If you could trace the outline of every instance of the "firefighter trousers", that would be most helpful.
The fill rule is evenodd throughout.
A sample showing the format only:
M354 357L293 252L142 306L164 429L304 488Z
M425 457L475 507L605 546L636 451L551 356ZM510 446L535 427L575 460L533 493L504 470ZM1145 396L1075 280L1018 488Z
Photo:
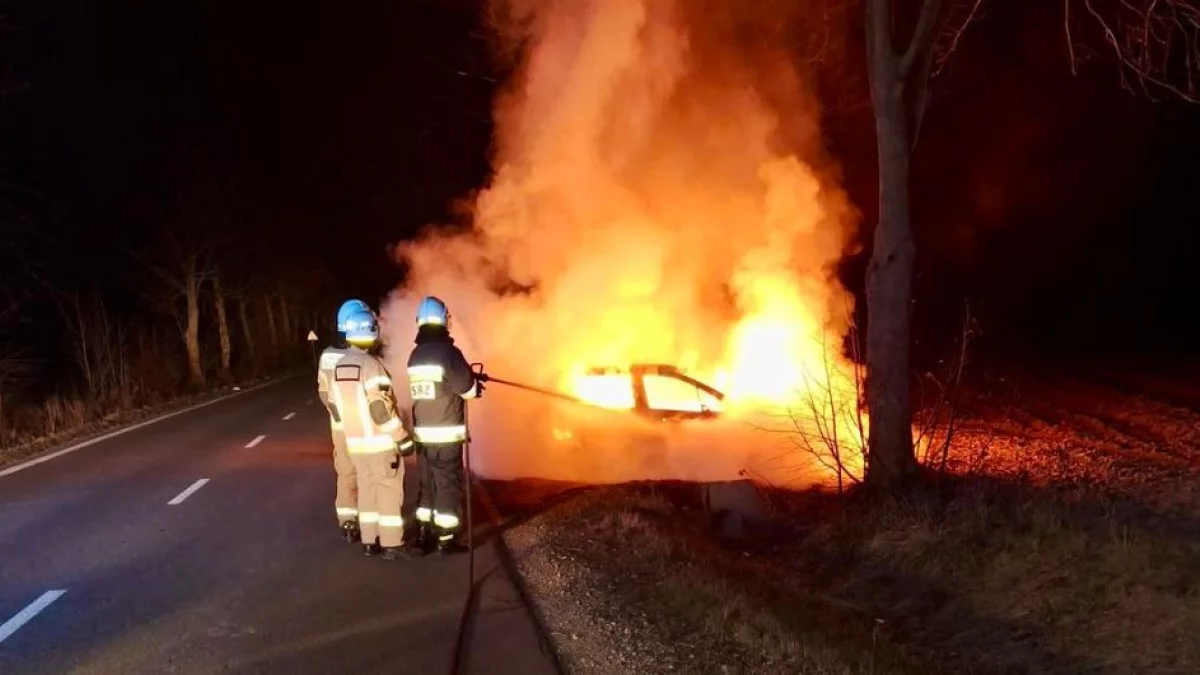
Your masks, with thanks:
M439 531L439 537L446 538L452 536L458 529L463 506L463 486L464 482L463 455L464 444L460 443L447 444L424 444L418 446L419 493L417 515L418 521L431 522Z
M357 478L357 494L361 539L364 544L373 544L377 536L382 547L396 547L401 545L403 540L403 521L402 516L404 464L396 451L390 450L382 452L350 454Z
M335 507L337 518L339 524L349 521L356 521L358 516L357 491L357 482L355 472L355 467L347 451L344 431L335 428L332 432L333 448L333 461L336 478Z

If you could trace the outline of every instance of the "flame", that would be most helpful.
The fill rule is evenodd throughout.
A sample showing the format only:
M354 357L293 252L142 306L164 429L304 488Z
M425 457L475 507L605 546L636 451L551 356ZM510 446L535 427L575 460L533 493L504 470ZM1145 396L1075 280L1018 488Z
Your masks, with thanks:
M634 408L629 366L640 363L667 363L726 393L725 401L705 400L693 390L648 382L664 405L682 411L720 410L725 418L757 423L788 411L788 427L821 443L833 434L853 449L861 447L855 367L840 352L853 299L837 281L833 268L848 249L857 218L820 143L818 104L779 25L781 16L754 3L734 3L718 13L686 0L493 0L492 25L503 43L519 46L519 66L496 101L493 173L487 185L470 198L471 231L435 230L396 247L407 281L386 303L388 357L401 372L415 304L423 294L436 294L451 304L456 339L493 373L570 392L605 409ZM597 478L578 455L564 455L533 440L541 418L532 399L515 395L474 406L473 424L486 427L490 451L477 465L496 475ZM748 435L662 471L674 477L739 471L751 462L764 436ZM604 467L614 476L647 477L622 468L620 456ZM545 436L575 442L581 435L558 426ZM735 40L743 27L756 27L755 41ZM789 16L794 29L804 16Z

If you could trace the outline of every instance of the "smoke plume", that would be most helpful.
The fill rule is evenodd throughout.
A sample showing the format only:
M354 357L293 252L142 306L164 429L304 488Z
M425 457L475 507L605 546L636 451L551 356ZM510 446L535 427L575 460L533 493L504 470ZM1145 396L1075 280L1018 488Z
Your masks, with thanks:
M484 362L491 375L564 390L584 368L645 362L674 364L727 392L732 413L722 427L699 422L670 428L668 458L650 467L619 448L606 457L596 446L565 443L583 424L629 436L663 434L628 414L573 409L495 385L471 409L476 471L495 477L535 476L574 480L624 480L632 478L728 478L752 462L770 442L746 425L751 410L792 403L814 377L846 366L838 350L851 300L832 273L850 240L856 217L821 146L818 103L787 45L804 26L803 15L781 16L774 4L675 0L498 0L490 5L490 22L500 45L519 60L514 74L494 103L495 132L491 180L472 197L470 230L432 229L418 241L399 244L396 255L408 269L406 284L387 299L382 310L389 367L401 374L412 343L416 305L426 293L440 297L451 307L453 335L470 359Z

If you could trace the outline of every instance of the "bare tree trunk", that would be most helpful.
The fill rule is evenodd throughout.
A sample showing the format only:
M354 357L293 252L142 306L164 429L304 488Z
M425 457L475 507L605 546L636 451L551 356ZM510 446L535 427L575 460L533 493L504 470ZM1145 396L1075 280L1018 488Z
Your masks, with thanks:
M283 352L286 358L290 361L294 344L292 332L293 328L292 323L292 319L288 303L286 298L283 294L279 294L279 300L283 339Z
M919 58L924 69L929 65L923 58L932 35L931 21L937 19L938 0L926 0L911 43L902 56L893 51L889 0L869 0L866 9L868 64L876 126L879 169L879 220L874 232L872 257L867 270L867 398L870 415L867 484L881 491L892 491L904 486L917 471L912 441L910 391L909 387L910 305L915 249L910 220L909 175L911 152L905 82Z
M91 400L97 395L95 374L91 363L89 346L90 342L90 326L84 314L84 310L78 290L72 296L72 311L74 324L76 357L85 380L88 399Z
M224 290L219 276L213 276L214 307L218 325L220 352L220 378L223 383L228 383L232 381L231 366L231 344L229 328L227 318Z
M186 271L188 276L185 280L186 296L186 314L185 339L189 370L189 385L194 388L200 388L204 386L205 382L201 358L201 348L199 336L199 305L200 283L194 261Z
M238 306L239 318L242 329L247 354L257 371L257 359L252 325L249 321L248 316L247 304L244 297L238 297Z
M264 296L270 343L272 350L270 362L274 364L278 364L279 350L278 352L279 340L272 298L268 295Z

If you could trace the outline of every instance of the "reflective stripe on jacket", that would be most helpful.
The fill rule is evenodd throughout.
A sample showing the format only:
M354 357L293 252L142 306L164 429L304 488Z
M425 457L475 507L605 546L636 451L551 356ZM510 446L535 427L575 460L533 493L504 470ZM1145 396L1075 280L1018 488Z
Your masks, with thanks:
M399 444L404 448L412 443L397 412L388 372L379 359L358 348L350 347L333 367L330 391L330 401L337 410L344 428L347 451L351 454L362 454L391 451Z
M448 338L419 341L406 363L412 402L414 434L419 443L455 443L465 440L465 399L473 398L478 392L476 378L462 352Z

